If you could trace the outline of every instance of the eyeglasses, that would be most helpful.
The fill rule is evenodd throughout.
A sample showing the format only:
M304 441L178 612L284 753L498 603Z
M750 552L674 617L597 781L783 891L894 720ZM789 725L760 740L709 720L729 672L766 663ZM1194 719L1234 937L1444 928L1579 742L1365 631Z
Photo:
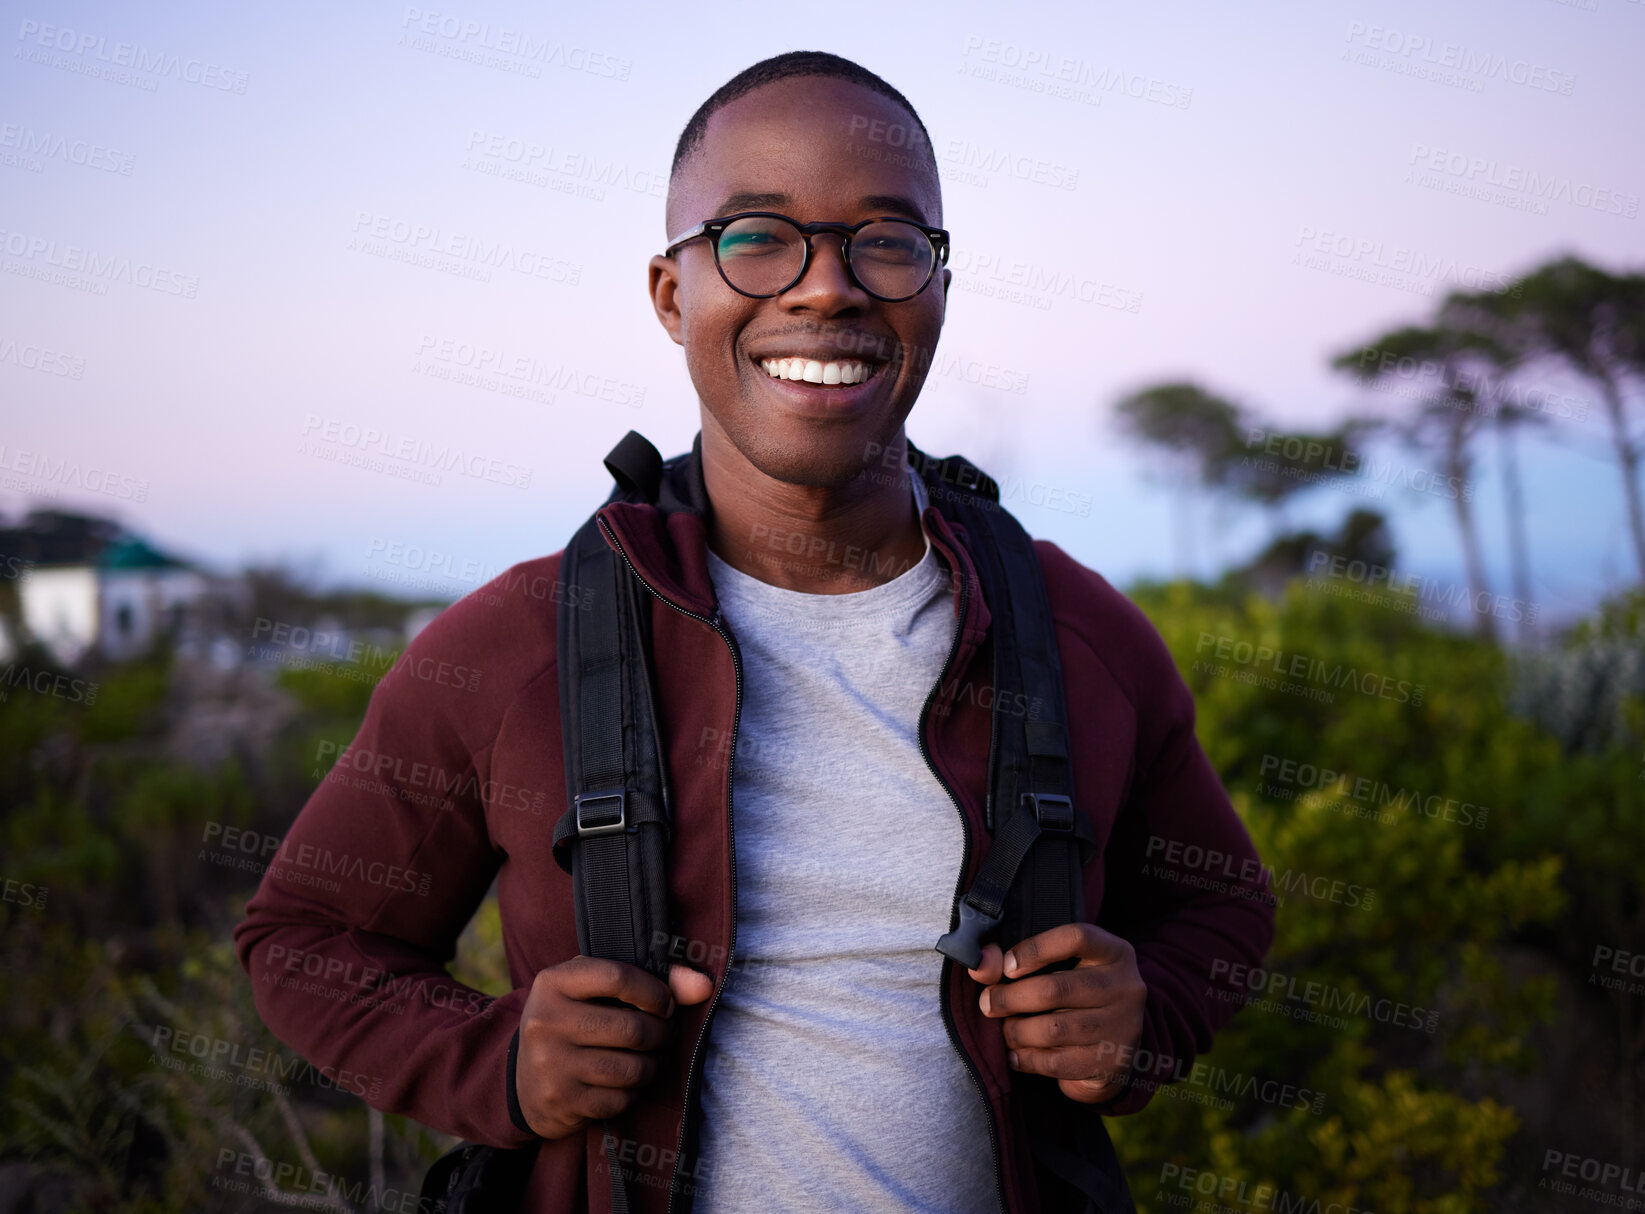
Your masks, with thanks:
M852 225L824 222L802 224L779 213L751 211L706 220L670 241L663 254L668 257L678 246L702 235L712 242L716 265L722 279L736 292L754 298L771 298L793 287L804 277L813 257L812 235L826 231L841 236L841 255L852 283L883 302L901 302L922 293L950 252L948 231L899 218L874 218Z

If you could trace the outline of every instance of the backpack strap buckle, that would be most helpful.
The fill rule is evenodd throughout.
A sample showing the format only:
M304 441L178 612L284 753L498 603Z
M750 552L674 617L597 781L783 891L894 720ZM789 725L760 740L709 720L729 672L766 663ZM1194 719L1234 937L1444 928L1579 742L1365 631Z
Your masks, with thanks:
M1002 920L1002 914L991 914L973 905L968 897L959 901L959 923L955 930L944 934L934 946L940 953L971 970L981 966L983 937L995 931Z
M574 804L576 831L579 839L622 833L627 829L627 790L615 788L577 794Z
M1026 807L1032 810L1042 832L1047 831L1072 832L1074 828L1074 809L1070 798L1065 795L1034 792L1022 794Z

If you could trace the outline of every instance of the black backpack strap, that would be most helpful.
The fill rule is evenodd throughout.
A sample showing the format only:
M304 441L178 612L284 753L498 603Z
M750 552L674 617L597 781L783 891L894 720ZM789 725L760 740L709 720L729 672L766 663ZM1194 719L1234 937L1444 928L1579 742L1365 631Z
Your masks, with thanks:
M657 502L663 478L663 460L656 447L636 431L630 430L605 458L604 464L617 482L620 491L626 496L636 496L640 501Z
M649 595L591 517L568 543L560 565L557 618L557 651L567 808L553 830L554 859L572 876L579 949L583 955L609 958L640 966L666 982L670 968L666 873L671 834L667 781L651 683ZM664 462L654 446L633 430L606 457L605 464L618 484L608 501L656 501L662 483ZM610 1123L601 1121L599 1128L610 1180L613 1214L627 1214L630 1204Z
M1031 1154L1042 1170L1039 1180L1041 1210L1086 1214L1136 1214L1136 1208L1110 1136L1096 1106L1069 1100L1056 1089L1056 1080L1037 1075L1018 1076L1024 1089L1023 1107Z
M994 695L986 818L995 840L959 906L959 923L936 944L946 956L973 969L980 963L982 938L996 932L1002 949L1056 925L1085 921L1082 869L1097 847L1088 819L1072 805L1072 765L1060 663L1048 597L1030 536L999 503L997 483L958 455L934 461L909 445L909 461L925 479L931 495L965 530L992 617ZM1136 1214L1126 1179L1099 1113L1062 1097L1053 1080L1028 1075L1016 1077L1045 1209L1093 1214ZM1046 969L1068 968L1072 959Z
M425 1174L417 1209L432 1214L496 1214L522 1209L527 1182L539 1151L538 1145L509 1149L471 1143L463 1143L440 1157Z
M959 909L959 923L937 941L937 949L969 969L981 964L983 938L997 932L1002 949L1051 927L1084 920L1082 864L1096 848L1088 820L1073 809L1071 764L1060 665L1048 597L1030 536L998 502L997 484L958 455L937 462L921 455L917 467L966 531L993 619L994 685L987 818L995 839Z
M591 517L568 544L560 566L557 629L560 704L568 807L555 826L552 843L556 860L573 877L579 947L585 955L607 957L641 966L667 981L667 855L671 832L667 788L651 684L647 593ZM645 486L655 493L662 461L650 444L632 430L605 461L620 483L608 501L630 500Z

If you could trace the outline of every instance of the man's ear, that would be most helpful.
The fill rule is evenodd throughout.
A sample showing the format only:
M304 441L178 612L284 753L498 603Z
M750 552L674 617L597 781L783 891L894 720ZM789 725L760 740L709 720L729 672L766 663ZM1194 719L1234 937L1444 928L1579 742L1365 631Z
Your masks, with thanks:
M650 261L648 269L648 289L654 309L659 321L677 345L683 345L683 319L678 301L678 266L673 258L662 255L654 255Z
M942 315L944 322L946 319L946 306L948 291L952 276L952 270L944 266L941 277L943 287L942 300Z

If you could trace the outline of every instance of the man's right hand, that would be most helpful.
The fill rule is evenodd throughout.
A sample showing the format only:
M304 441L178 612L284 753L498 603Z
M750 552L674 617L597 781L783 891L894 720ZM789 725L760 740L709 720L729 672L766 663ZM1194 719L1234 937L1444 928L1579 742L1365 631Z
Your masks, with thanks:
M658 1064L654 1053L668 1038L675 1005L701 1003L713 993L712 977L681 964L672 964L667 985L639 966L608 959L579 956L538 971L522 1013L515 1077L516 1094L527 1123L544 1139L559 1139L574 1133L590 1122L619 1115L633 1101L637 1089L652 1080ZM627 1007L600 1003L601 998L618 1000Z

